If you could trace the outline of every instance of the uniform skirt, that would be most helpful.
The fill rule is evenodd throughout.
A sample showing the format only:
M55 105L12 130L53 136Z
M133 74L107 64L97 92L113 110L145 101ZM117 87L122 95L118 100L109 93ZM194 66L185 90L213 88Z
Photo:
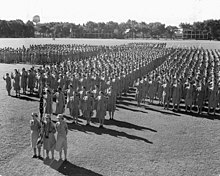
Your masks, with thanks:
M49 135L47 139L44 135L43 144L43 146L45 150L53 150L55 148L56 142L56 141L54 133L49 133Z

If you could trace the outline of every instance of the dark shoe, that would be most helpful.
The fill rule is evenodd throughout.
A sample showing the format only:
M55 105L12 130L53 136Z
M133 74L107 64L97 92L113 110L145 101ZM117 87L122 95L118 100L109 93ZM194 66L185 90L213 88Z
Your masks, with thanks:
M43 160L43 157L39 155L38 158L38 159Z
M33 155L32 158L38 158L37 155Z

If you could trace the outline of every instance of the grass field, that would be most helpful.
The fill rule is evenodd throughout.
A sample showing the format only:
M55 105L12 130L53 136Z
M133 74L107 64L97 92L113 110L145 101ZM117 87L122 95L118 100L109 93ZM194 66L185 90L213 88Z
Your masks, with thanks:
M32 159L32 151L30 145L30 130L29 123L31 112L38 112L39 101L37 97L23 96L20 98L14 98L14 91L11 97L7 96L5 88L5 83L2 78L0 81L0 143L0 175L5 176L43 175L54 176L59 175L102 176L218 176L220 173L220 127L219 114L215 116L205 114L200 116L194 113L185 113L183 110L178 113L166 110L157 105L143 104L140 108L136 107L133 93L127 95L117 106L117 110L115 116L115 121L108 120L108 115L106 116L105 129L99 129L97 121L94 117L92 121L92 127L87 127L85 119L80 119L80 126L73 124L67 112L65 112L69 130L68 137L68 162L58 161L58 153L55 154L55 160L44 160ZM37 44L50 43L66 43L70 42L81 44L86 41L89 44L107 44L112 45L132 42L135 40L121 40L57 39L53 41L50 39L27 39L22 41L21 39L0 39L0 47L11 46L15 47L19 46L24 42L26 47L32 42ZM29 68L29 65L18 65L0 64L0 75L5 75L6 72L11 72L16 68L21 69L23 67ZM219 47L219 42L202 41L201 46L214 49ZM167 41L170 46L173 42L190 46L198 41ZM54 115L52 120L57 121Z
M58 154L56 153L54 161L48 160L43 161L36 159L32 159L32 151L30 145L30 134L29 121L31 112L37 112L39 103L37 98L22 95L22 98L14 98L14 92L12 97L8 97L5 88L5 83L1 79L0 90L0 100L1 104L0 109L0 175L6 176L41 175L72 175L89 176L91 175L98 176L178 176L183 175L198 176L217 176L220 172L220 150L219 146L220 142L220 122L217 116L210 116L206 115L200 116L183 112L178 113L166 110L159 106L155 105L145 104L137 109L133 94L123 97L123 101L117 105L117 110L115 116L115 121L106 120L105 125L106 129L99 129L97 121L94 117L92 127L85 126L86 122L84 119L80 119L80 126L74 125L68 117L68 112L66 112L69 131L68 138L68 162L58 161ZM0 76L15 68L30 67L26 65L14 65L0 64ZM52 120L56 120L55 115Z
M129 43L134 42L166 42L167 46L182 47L190 47L194 46L199 48L202 47L206 49L220 49L220 43L219 41L195 40L147 40L139 39L135 40L129 39L131 40L119 39L80 39L62 38L58 38L55 40L53 40L49 38L23 38L25 39L19 38L0 38L0 48L9 47L18 48L16 47L21 47L24 45L25 47L29 47L31 43L32 44L77 44L98 45L120 45Z

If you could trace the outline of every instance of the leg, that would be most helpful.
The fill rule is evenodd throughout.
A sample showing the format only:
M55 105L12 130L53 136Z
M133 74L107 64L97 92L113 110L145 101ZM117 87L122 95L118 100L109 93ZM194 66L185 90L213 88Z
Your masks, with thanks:
M87 125L90 125L89 114L86 115Z
M114 114L115 110L113 110L112 113L112 119L114 119Z
M75 122L78 123L78 119L79 113L77 113L75 117Z
M104 116L101 121L101 124L103 128L105 118Z
M38 157L41 157L41 147L38 147Z
M59 153L60 160L62 160L62 148Z
M173 102L173 110L175 110L175 104Z
M99 116L99 122L101 127L101 118Z
M54 149L52 149L51 151L52 157L53 160L54 158Z
M210 105L208 108L208 115L210 112Z
M46 157L49 158L49 150L46 150Z
M107 111L109 112L109 119L111 119L111 111Z
M67 148L64 148L64 160L67 160Z
M33 148L34 153L33 158L36 158L37 154L36 156L36 148Z
M178 103L177 106L177 111L179 111L180 110L179 105L180 107L180 103Z

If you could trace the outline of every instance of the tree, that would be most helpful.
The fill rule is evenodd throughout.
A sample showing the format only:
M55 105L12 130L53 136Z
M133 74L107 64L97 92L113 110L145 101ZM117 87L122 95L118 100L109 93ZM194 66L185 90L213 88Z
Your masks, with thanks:
M33 22L29 20L29 22L28 20L26 24L25 27L26 25L25 30L25 37L34 37L34 26Z
M180 23L179 27L183 29L183 30L186 29L193 29L193 26L191 24L187 23Z
M166 29L166 33L168 38L174 38L175 36L176 31L177 33L178 28L175 26L167 26Z
M154 23L149 23L150 33L152 37L156 38L160 37L164 34L165 30L165 24L159 23L161 22L156 22Z

